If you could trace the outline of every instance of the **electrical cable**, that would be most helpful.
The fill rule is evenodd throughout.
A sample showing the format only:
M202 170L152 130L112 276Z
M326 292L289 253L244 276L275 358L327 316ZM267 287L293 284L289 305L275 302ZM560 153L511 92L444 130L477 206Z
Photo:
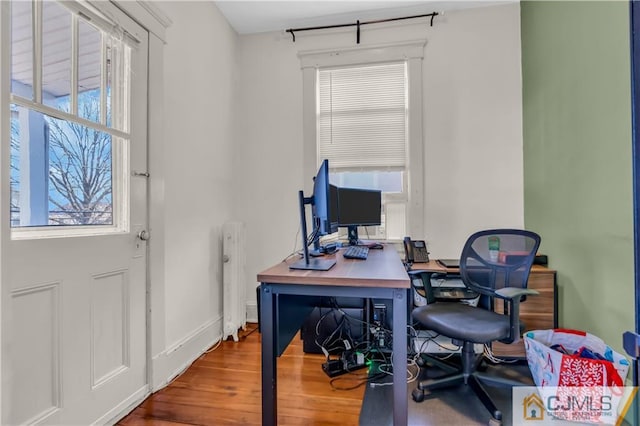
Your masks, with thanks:
M363 341L355 343L353 339L350 340L354 342L353 349L358 351L368 360L375 363L375 367L378 371L377 374L370 374L372 366L366 375L357 374L347 370L348 376L342 376L331 379L330 384L333 390L352 390L361 386L366 383L369 383L371 387L392 385L392 382L378 383L376 381L385 377L393 376L393 353L390 358L384 351L392 341L392 331L383 327L377 327L375 331L384 335L385 347L380 347L378 339L374 339L370 342ZM343 330L346 335L351 338L351 321L365 325L368 323L346 313L338 306L334 298L330 298L330 302L335 312L342 314L341 321L337 329L341 327L348 327ZM407 383L411 383L417 380L420 372L420 368L417 363L417 355L407 358L406 375L407 373ZM408 326L408 333L409 337L413 337L418 334L413 327ZM357 382L352 385L346 386L341 386L337 383L344 382ZM321 318L323 321L330 313L326 313ZM379 362L374 360L376 356L382 358ZM338 331L334 330L333 335L337 335ZM338 336L343 337L342 333Z
M336 377L330 380L330 386L335 390L344 390L346 391L355 389L367 383L384 377L384 375L378 374L371 376L368 375L368 373L364 374L348 373L350 374L345 376ZM347 387L339 387L334 384L343 381L351 381L357 380L359 382L354 385ZM354 375L357 377L350 377L349 375Z
M373 362L378 372L371 375L371 367L366 375L357 374L346 367L347 376L336 377L330 380L331 387L335 390L351 390L370 382L372 386L389 385L393 383L376 383L376 380L393 375L393 353L390 358L387 351L393 340L392 331L384 327L376 326L375 331L379 338L381 332L382 339L356 341L351 334L352 326L356 324L367 325L371 324L345 312L334 298L330 298L329 303L331 307L329 311L322 314L316 324L316 343L323 351L329 361L329 354L334 350L351 350L356 351L360 354L369 362ZM420 368L417 364L417 354L407 358L406 374L408 383L415 381L419 376ZM334 319L336 326L328 336L320 341L321 324L330 318ZM408 337L415 337L418 333L412 326L408 326ZM338 385L342 382L355 382L353 385L345 386ZM346 348L346 344L342 342L348 342L351 348ZM382 340L384 346L379 345ZM367 330L367 334L373 331Z
M219 348L222 344L222 339L220 339L210 348L203 353L203 354L207 354L212 352Z
M286 263L292 257L296 255L300 256L300 253L295 251L285 257L281 262Z
M496 357L493 353L491 349L488 344L485 344L483 349L483 353L484 357L488 359L490 361L496 364L505 363L515 363L519 360L513 359L515 360L508 360Z
M299 223L298 225L295 237L294 244L293 248L292 253L296 253L297 250L296 250L298 242L299 242L299 237L301 230L301 226Z
M340 351L361 349L367 342L355 339L352 334L352 321L362 322L360 320L348 314L337 305L334 298L330 298L330 303L332 307L325 313L321 315L315 326L315 342L329 360L329 355ZM320 341L322 324L330 318L332 318L336 325L329 335ZM360 339L365 339L364 334Z
M257 326L255 327L247 333L243 335L239 338L244 339L245 339L250 335L259 329L259 327Z
M176 380L183 374L198 360L222 346L223 339L219 339L208 349L186 366L172 378L168 381L166 386L168 386Z

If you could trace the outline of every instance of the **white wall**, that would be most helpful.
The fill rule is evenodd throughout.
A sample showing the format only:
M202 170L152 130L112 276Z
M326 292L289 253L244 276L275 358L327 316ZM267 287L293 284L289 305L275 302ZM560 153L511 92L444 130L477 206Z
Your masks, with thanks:
M304 178L302 171L302 75L296 53L296 46L289 39L275 32L256 36L240 37L238 77L240 82L237 116L237 142L234 161L236 197L234 203L236 217L246 224L247 246L246 259L247 299L255 301L256 273L283 259L294 250L295 245L301 249L301 237L295 233L299 228L298 192L302 187ZM252 316L250 308L247 313Z
M221 335L222 298L221 233L222 224L232 218L232 206L234 202L232 157L234 141L232 114L235 105L237 36L212 2L162 2L157 4L172 21L166 32L166 44L163 50L163 98L162 142L152 141L150 160L151 186L151 283L153 387L158 388L168 378L183 368Z
M433 257L457 257L468 235L482 227L523 227L523 182L521 117L520 20L518 3L450 12L435 20L433 28L425 21L405 21L400 24L362 27L361 46L420 39L426 39L423 80L425 168L425 228L427 238ZM302 176L302 74L297 56L298 51L355 47L355 30L298 32L294 44L290 35L279 32L243 36L239 37L239 60L238 137L234 160L236 183L235 216L246 223L248 232L247 271L250 301L254 294L256 273L289 255L300 238L295 234L298 227L297 191L310 183L312 176Z
M428 37L424 65L424 109L426 189L425 228L430 250L435 257L458 257L467 237L478 229L497 227L524 227L521 71L520 6L516 3L503 6L482 8L446 14L445 22L434 26Z

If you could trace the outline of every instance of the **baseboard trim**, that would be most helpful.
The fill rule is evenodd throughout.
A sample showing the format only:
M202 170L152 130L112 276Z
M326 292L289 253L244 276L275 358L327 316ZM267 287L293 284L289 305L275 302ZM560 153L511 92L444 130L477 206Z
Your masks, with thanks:
M136 391L130 396L93 423L93 425L114 425L120 420L128 414L147 398L150 394L150 387L146 384Z
M215 343L222 338L222 316L207 322L164 351L152 358L152 380L151 387L153 393L165 387L181 374L199 357Z

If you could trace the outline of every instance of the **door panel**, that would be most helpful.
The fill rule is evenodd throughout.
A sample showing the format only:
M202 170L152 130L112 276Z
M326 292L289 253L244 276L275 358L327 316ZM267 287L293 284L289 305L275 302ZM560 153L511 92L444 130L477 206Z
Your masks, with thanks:
M3 410L3 423L84 424L109 422L121 410L145 397L149 392L147 381L146 319L147 243L137 238L136 233L147 227L147 177L132 175L131 170L147 171L146 103L147 95L147 32L114 8L104 15L116 18L119 25L139 41L132 50L130 67L131 91L130 117L113 117L130 123L130 138L119 145L125 152L123 164L114 166L114 181L124 182L125 218L124 231L109 234L31 239L13 239L8 242L5 259L8 266L5 276L10 287L8 300L10 313L3 337L5 346L9 348L10 362L3 392L10 395L11 410ZM107 2L98 2L100 7L113 7ZM8 209L8 202L4 198L3 207Z
M16 396L29 394L30 398L16 398L12 415L16 423L22 424L31 422L48 415L57 410L60 405L60 300L59 295L60 281L26 288L12 292L11 298L14 314L12 327L20 332L14 334L11 350L11 358L16 360L13 364L13 388Z

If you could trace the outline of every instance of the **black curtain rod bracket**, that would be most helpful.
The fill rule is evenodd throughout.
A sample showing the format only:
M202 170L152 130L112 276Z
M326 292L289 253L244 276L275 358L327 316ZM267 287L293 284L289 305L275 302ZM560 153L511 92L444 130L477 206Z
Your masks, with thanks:
M360 44L360 29L362 25L382 23L410 19L426 17L430 17L430 25L432 28L434 18L441 14L437 12L433 12L427 14L393 18L361 22L359 19L354 23L341 24L324 26L294 28L290 28L285 31L291 33L293 42L295 42L295 32L337 28L356 26L356 43Z

